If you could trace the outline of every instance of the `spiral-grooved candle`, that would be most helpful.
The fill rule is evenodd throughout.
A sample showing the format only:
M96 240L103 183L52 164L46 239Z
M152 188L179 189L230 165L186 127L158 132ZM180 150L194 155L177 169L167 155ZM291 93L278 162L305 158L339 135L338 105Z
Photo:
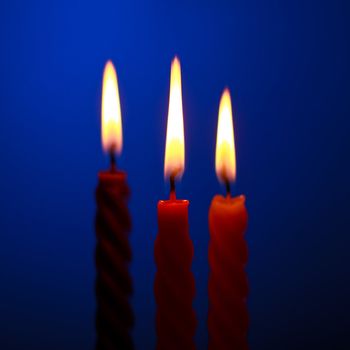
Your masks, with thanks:
M234 198L225 198L221 196L216 196L212 202L209 213L210 242L209 247L209 258L210 272L208 289L209 297L209 311L208 318L209 340L209 350L216 350L231 349L239 350L248 349L247 335L249 318L246 302L248 291L248 283L246 274L244 269L248 256L248 251L246 242L244 238L244 234L247 224L247 212L244 205L245 197L241 196Z
M179 349L184 350L195 349L194 338L196 326L196 319L192 304L195 293L195 285L191 267L193 256L193 245L190 239L188 229L188 201L174 200L168 201L160 201L158 205L158 221L159 229L155 244L155 257L157 268L154 289L157 306L156 317L157 345L157 350L172 350Z
M96 267L97 271L96 286L96 295L97 303L96 322L97 338L96 349L125 350L133 349L133 344L130 332L134 322L133 312L128 299L132 293L132 282L127 268L131 260L131 251L128 238L131 227L131 221L127 206L127 202L129 195L129 189L127 185L125 173L118 171L107 171L99 173L99 183L96 192L97 209L96 222L96 235L97 239L96 254Z

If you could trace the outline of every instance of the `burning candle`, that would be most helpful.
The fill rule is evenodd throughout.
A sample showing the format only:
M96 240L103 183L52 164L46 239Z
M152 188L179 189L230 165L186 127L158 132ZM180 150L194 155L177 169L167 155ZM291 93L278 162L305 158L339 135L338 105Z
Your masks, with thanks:
M106 171L101 171L98 175L99 182L96 192L97 209L96 220L96 231L97 243L95 256L97 273L96 282L96 295L97 303L96 322L97 338L96 349L134 349L130 333L134 320L133 312L129 303L129 297L132 292L132 282L129 274L128 267L131 257L131 251L128 238L131 227L131 221L127 206L130 191L126 181L126 173L116 169L116 155L122 152L122 124L116 71L111 61L108 61L104 69L102 99L102 142L104 151L110 155L110 169Z
M248 283L244 268L248 257L247 245L244 236L248 218L245 206L245 197L241 195L236 197L231 197L230 190L230 182L234 181L236 176L236 165L233 126L231 100L229 92L227 88L223 93L220 103L218 122L216 150L216 173L220 181L224 182L226 187L226 197L217 194L212 201L209 212L209 225L210 233L209 256L210 273L208 286L209 300L208 326L209 332L209 349L217 350L226 349L248 349L247 335L248 325L248 313L246 303L248 291Z
M158 233L155 243L155 259L157 267L154 289L157 306L156 316L157 350L182 349L195 349L194 338L196 324L196 319L192 305L195 292L195 285L191 267L193 256L193 245L189 236L188 213L189 201L176 199L175 181L181 177L184 171L184 136L181 83L181 71L179 59L175 58L172 63L171 70L171 78L165 154L164 171L165 178L170 178L170 199L158 201Z

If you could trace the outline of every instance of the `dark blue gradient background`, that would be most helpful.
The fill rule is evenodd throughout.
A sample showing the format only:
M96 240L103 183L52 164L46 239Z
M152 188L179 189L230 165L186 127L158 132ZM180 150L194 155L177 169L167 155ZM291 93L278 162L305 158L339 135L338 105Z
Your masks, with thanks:
M163 179L163 160L171 59L178 53L182 63L186 151L186 169L178 191L179 196L190 200L190 229L195 248L194 270L197 289L195 306L199 321L196 339L199 350L206 347L207 282L208 274L207 253L208 241L207 214L212 195L223 191L214 173L214 156L217 116L220 94L226 85L230 87L234 104L238 178L233 192L246 194L250 218L247 236L250 252L248 271L251 289L249 303L251 322L249 338L252 349L349 349L349 294L350 196L349 175L350 80L349 71L349 5L347 1L240 1L186 2L80 1L5 1L0 3L0 151L0 349L92 349L95 337L94 328L94 195L98 170L108 167L108 160L102 153L100 137L100 105L102 72L105 61L112 58L118 70L124 128L124 152L118 164L128 172L132 195L130 206L133 219L132 245L134 257L131 269L135 284L133 303L136 315L134 338L138 349L153 349L155 344L153 283L155 271L153 247L157 229L156 201L169 195Z

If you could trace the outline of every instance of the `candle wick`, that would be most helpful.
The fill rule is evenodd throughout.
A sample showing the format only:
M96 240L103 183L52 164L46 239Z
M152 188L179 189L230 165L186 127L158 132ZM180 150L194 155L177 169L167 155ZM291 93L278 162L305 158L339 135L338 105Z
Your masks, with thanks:
M116 165L116 158L114 150L115 147L113 145L110 149L109 153L110 159L110 166L111 172L115 172L117 168Z
M231 188L230 183L226 177L225 181L226 193L226 197L229 198L231 197Z
M175 177L176 176L172 175L170 177L170 199L172 200L176 200L175 183Z

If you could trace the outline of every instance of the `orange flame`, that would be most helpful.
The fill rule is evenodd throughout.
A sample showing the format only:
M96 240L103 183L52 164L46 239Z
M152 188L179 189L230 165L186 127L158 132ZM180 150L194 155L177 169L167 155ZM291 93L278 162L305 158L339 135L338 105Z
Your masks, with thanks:
M103 148L105 152L112 152L120 154L122 150L123 137L122 132L122 125L120 103L118 85L117 76L116 71L111 61L108 61L105 66L103 76L102 103L101 113L102 117L102 125L101 132Z
M225 182L230 181L234 181L236 177L236 162L235 147L233 127L232 109L230 93L228 89L225 89L222 95L220 103L218 119L217 135L216 148L216 172L218 179Z
M170 89L169 104L167 125L166 142L164 169L164 175L166 178L171 177L181 177L184 171L184 162L185 158L184 145L184 132L183 117L182 98L181 75L181 68L179 59L175 57L171 65L171 74Z

